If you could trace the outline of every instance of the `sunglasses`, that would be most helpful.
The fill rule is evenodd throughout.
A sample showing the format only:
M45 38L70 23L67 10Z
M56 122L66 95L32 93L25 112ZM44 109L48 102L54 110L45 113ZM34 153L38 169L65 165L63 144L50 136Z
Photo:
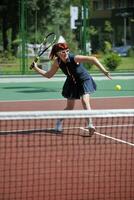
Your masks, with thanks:
M63 50L59 51L59 53L64 54L69 53L69 49L65 49L67 50Z

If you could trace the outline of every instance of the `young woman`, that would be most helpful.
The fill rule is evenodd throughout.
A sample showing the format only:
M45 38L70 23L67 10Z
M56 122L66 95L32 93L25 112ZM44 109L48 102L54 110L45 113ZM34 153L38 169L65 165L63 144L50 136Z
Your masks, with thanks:
M83 63L90 63L96 65L110 80L111 78L109 72L106 70L96 57L91 56L77 55L73 55L73 54L69 52L69 48L67 44L65 43L56 43L52 48L50 55L50 59L53 60L53 63L50 69L51 70L45 71L39 68L38 67L37 63L34 62L32 65L34 70L38 73L42 75L47 78L52 78L59 68L60 68L66 76L67 77L63 87L62 94L67 100L67 104L65 108L65 110L71 110L74 108L75 100L80 98L84 109L89 110L91 110L90 101L90 94L94 92L96 89L96 85L93 79L86 69L84 68ZM93 134L95 130L95 127L94 127L91 119L88 120L88 124L87 126L89 130L89 134ZM62 131L62 118L61 120L57 120L57 121L55 129L57 131Z

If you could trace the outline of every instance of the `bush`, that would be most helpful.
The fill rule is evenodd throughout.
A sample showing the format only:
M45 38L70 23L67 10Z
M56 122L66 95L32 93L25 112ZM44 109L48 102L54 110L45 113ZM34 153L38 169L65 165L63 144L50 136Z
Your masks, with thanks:
M104 53L110 53L112 49L112 46L110 42L106 41L104 41Z
M133 57L134 57L134 47L131 47L128 51L128 56Z
M1 52L0 55L0 63L5 63L15 61L15 57L9 52L7 51L3 51L5 52Z
M121 62L121 57L115 53L111 53L107 54L104 58L104 63L108 69L109 68L112 72L113 71L118 67Z

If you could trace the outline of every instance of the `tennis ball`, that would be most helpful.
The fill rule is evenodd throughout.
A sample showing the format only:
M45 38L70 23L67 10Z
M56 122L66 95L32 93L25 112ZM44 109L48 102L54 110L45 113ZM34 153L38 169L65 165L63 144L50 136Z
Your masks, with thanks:
M118 84L118 85L115 86L115 90L119 91L123 88L120 87L122 86Z

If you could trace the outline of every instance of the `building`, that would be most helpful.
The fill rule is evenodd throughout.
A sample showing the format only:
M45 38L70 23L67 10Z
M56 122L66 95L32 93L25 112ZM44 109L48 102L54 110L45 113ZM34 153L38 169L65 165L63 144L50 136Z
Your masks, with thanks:
M134 45L134 0L91 0L90 3L90 17L89 26L93 26L97 28L99 31L99 43L101 40L102 37L103 39L104 29L104 25L106 21L109 21L113 29L112 36L112 44L113 46L130 45Z

